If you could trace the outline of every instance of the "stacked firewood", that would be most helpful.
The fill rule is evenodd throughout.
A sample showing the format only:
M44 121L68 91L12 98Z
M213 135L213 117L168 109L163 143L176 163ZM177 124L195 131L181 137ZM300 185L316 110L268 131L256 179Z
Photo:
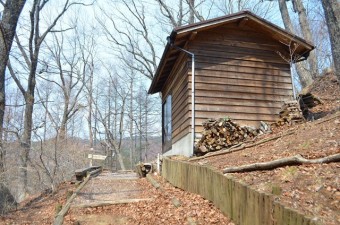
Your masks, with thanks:
M282 126L286 124L290 125L304 122L305 120L304 118L298 102L296 101L288 101L283 104L279 113L279 119L274 123L271 125L278 126Z
M225 118L216 120L211 119L203 123L204 130L203 130L201 139L196 143L195 150L195 155L202 155L208 152L221 150L221 149L229 147L240 143L244 141L245 139L254 137L258 134L258 130L251 127L242 127L232 121L228 118Z
M153 172L152 169L153 171L153 165L150 163L138 163L135 168L137 173L139 176L140 177L146 177L147 174Z

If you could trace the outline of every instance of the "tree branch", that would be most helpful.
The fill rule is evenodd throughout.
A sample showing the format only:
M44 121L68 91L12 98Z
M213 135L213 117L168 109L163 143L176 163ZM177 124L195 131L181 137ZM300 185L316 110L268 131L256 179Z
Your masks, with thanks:
M257 163L246 165L235 167L230 167L223 169L223 173L233 173L248 172L260 170L269 170L274 169L279 167L295 165L308 164L318 164L336 162L340 162L340 153L332 155L323 158L313 159L306 159L301 156L302 155L297 155L290 157L275 160L267 162Z
M7 65L8 68L10 72L11 76L14 80L23 96L25 97L26 93L26 92L19 80L14 71L13 67L11 65L10 60L8 60Z

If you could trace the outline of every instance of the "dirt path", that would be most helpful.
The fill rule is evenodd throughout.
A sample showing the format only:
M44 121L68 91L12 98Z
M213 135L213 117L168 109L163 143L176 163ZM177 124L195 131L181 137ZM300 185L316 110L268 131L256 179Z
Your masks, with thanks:
M116 173L104 172L98 176L91 179L80 192L72 203L73 213L73 219L81 224L126 224L129 219L127 216L114 214L92 214L88 215L80 213L88 208L97 208L100 206L116 204L124 204L143 201L150 201L153 197L146 187L142 185L135 173Z
M72 207L84 207L87 205L92 206L96 204L109 204L115 202L130 202L136 200L149 200L152 196L148 195L146 188L140 185L138 179L137 175L134 173L114 173L104 172L96 177L91 179L80 192L77 196L72 203Z
M91 179L84 187L81 192L74 200L69 211L64 220L64 224L99 225L108 225L112 224L116 225L125 224L130 225L141 224L151 224L155 225L160 224L210 224L235 225L228 219L221 212L208 201L197 195L185 192L179 189L175 188L158 176L153 176L162 187L162 191L156 190L146 178L138 179L135 174L115 174L104 172L102 174ZM64 205L69 195L76 189L76 186L66 182L59 186L57 193L42 193L41 195L33 196L25 201L18 209L4 216L0 216L0 225L5 224L45 225L53 223L56 210L59 206ZM118 204L95 207L84 207L84 204L104 204L114 202L121 202ZM180 207L175 207L172 201L174 197L180 201Z
M124 224L218 224L225 224L234 225L225 216L208 201L197 195L188 193L173 187L164 181L158 176L153 177L162 185L162 191L156 189L145 179L139 179L133 174L116 174L104 173L99 176L91 179L74 201L68 214L65 218L64 224L81 224L102 225L113 224L117 225ZM171 202L174 197L180 201L180 206L177 207ZM119 204L104 205L117 202Z

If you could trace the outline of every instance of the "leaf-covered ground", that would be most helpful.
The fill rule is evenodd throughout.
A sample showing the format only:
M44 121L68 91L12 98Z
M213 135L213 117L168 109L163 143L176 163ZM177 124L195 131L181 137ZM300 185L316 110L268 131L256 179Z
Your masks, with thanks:
M56 210L62 206L66 201L67 196L75 189L75 186L68 183L63 183L57 188L57 192L53 194L47 191L38 195L32 196L28 198L19 205L17 210L10 211L6 215L0 216L0 224L13 225L47 225L53 224L53 221Z
M104 180L103 177L97 180L94 178L87 183L80 193L80 199L75 199L74 205L80 204L85 202L90 203L92 198L95 201L113 198L112 200L126 198L151 198L152 200L133 203L112 205L110 206L82 208L72 207L64 220L64 224L86 224L91 225L126 224L130 225L141 224L147 225L152 224L210 224L235 225L226 217L210 202L197 195L175 188L158 176L153 176L162 187L162 190L157 189L145 178L134 180L130 183L125 180L107 180L99 184L98 180ZM65 203L67 197L76 186L66 183L59 187L55 194L47 193L27 199L17 211L13 211L6 215L0 218L0 224L38 224L36 225L52 224L56 210L60 205ZM180 201L180 206L176 207L173 203L173 197ZM87 193L94 193L92 195Z
M234 173L231 175L259 190L269 193L273 192L277 194L277 198L286 205L317 219L326 224L340 224L340 163L330 163L328 164L317 164L294 166L288 166L266 171L258 171L242 173ZM314 122L299 125L289 129L296 130L294 134L283 137L267 143L240 151L218 156L206 158L199 161L197 163L211 166L221 169L233 166L245 165L257 162L264 162L296 155L299 154L308 159L320 158L340 152L340 113L338 119L333 119L318 125Z
M233 225L228 218L227 218L210 202L197 195L185 192L170 185L157 175L153 177L161 184L162 190L154 188L148 180L144 178L133 181L136 187L137 183L141 189L139 196L135 194L134 198L152 198L152 200L126 204L119 204L115 205L91 208L71 208L69 214L65 217L64 224L132 224L143 224L147 225L152 224L190 224L190 222L194 222L197 224L224 224ZM174 197L180 201L180 206L176 207L172 201ZM120 189L116 192L124 192L125 188L120 187ZM116 181L117 184L126 181ZM112 186L106 188L112 190Z
M263 162L299 154L306 158L313 159L327 156L333 154L340 153L340 85L332 75L319 78L309 90L324 103L311 109L315 121L293 126L277 129L271 134L259 138L265 138L283 133L290 129L294 133L274 140L261 145L224 155L206 158L196 162L200 164L207 164L220 169L231 166L243 165L256 162ZM142 198L146 196L153 200L133 203L91 208L72 208L65 219L65 224L194 224L226 224L233 225L233 223L208 201L197 195L185 192L170 185L161 178L156 176L157 181L162 184L163 190L157 190L145 179L134 180L134 187L139 187L140 195L133 193L135 198ZM284 204L308 215L325 224L332 225L340 224L340 162L318 165L287 166L267 171L258 171L243 173L233 173L232 176L249 184L259 190L275 194L277 199ZM0 218L0 224L52 224L56 210L65 203L67 197L76 187L68 183L61 184L54 195L46 192L39 195L30 197L15 210ZM91 189L97 189L108 197L113 187L123 192L126 184L114 186L106 181L100 186L93 184L84 188ZM181 201L181 206L176 208L172 202L173 197ZM127 188L130 192L135 188ZM104 185L108 186L107 193Z

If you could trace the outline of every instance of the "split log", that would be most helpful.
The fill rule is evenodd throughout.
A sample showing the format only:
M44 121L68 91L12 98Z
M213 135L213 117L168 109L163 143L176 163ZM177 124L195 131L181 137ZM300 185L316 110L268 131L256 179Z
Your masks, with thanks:
M257 163L246 165L235 167L230 167L223 169L223 173L233 173L248 172L260 170L269 170L274 169L279 167L295 165L308 164L318 164L335 162L339 162L340 160L340 153L332 155L323 158L315 159L306 159L301 156L302 155L297 155L290 157L275 160L267 162Z
M202 124L204 128L201 139L196 143L195 150L195 155L203 155L209 152L216 151L230 147L238 144L243 142L247 139L252 138L258 135L261 130L257 129L247 126L240 126L229 118L221 118L217 120L211 119L206 121Z
M146 177L149 182L157 189L161 188L160 184L155 180L153 179L151 175L147 174Z
M180 200L175 197L171 198L171 201L173 205L177 208L179 208L182 204L180 201Z
M136 165L136 171L140 178L145 177L148 173L152 172L153 167L151 163L140 163Z
M300 105L298 101L287 101L286 103L285 101L279 113L279 119L275 122L270 125L278 127L288 124L286 125L291 125L301 123L305 121L303 114L300 108Z

